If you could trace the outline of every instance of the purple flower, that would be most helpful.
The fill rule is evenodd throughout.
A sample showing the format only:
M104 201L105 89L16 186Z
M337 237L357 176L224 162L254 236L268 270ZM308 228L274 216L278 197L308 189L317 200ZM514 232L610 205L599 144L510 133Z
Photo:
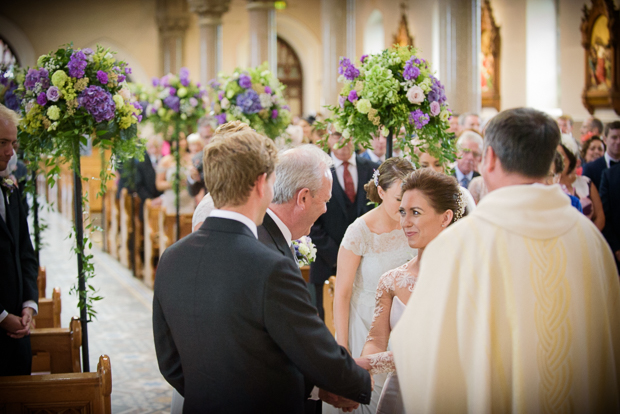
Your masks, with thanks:
M189 84L190 83L189 79L185 78L181 78L180 81L181 84L185 87L187 87Z
M107 92L99 86L91 85L84 90L78 97L78 103L80 107L84 107L94 118L97 123L100 123L104 121L108 121L114 118L116 107L111 94Z
M163 100L164 105L171 109L175 112L178 113L180 110L180 98L176 96L172 95L167 97Z
M189 99L189 103L192 107L196 107L198 104L198 100L196 98L192 97Z
M47 99L46 94L45 92L41 92L37 97L37 103L42 106L46 105L47 103Z
M344 108L347 98L343 96L339 96L339 104L342 109L344 109Z
M99 70L97 73L97 78L100 83L104 85L106 85L108 82L108 76L106 72Z
M238 81L239 86L240 86L245 89L248 89L252 87L252 85L251 78L246 74L241 74Z
M360 62L363 63L364 63L365 59L370 55L366 54L364 55L362 55L360 59Z
M278 111L277 109L273 109L271 114L271 118L273 119L277 119L278 115Z
M289 105L284 105L280 108L286 110L290 110L290 109Z
M176 95L177 90L173 87L169 87L169 95L173 96Z
M440 103L440 104L446 102L447 98L446 99L445 91L444 87L439 80L438 80L433 76L431 76L432 83L431 88L427 96L429 101L436 101Z
M357 93L356 90L351 90L348 96L348 100L353 103L354 102L358 99Z
M260 103L260 99L258 94L252 89L248 89L243 94L239 94L236 99L236 105L241 109L243 113L248 114L253 114L258 112L263 109Z
M340 61L340 65L338 71L339 74L344 75L345 79L350 80L354 80L360 75L360 71L352 64L348 58L341 57Z
M155 77L153 77L152 80L152 86L155 87L159 86L160 82L159 78Z
M428 124L430 119L429 116L424 113L421 109L416 109L416 110L410 113L409 120L410 123L415 123L415 128L417 129L421 129L427 124Z
M218 94L218 99L221 101L224 97L224 91L220 91Z
M132 69L130 67L126 67L125 70L125 74L127 75L132 74Z
M430 105L430 112L431 116L438 116L441 110L440 105L437 101L433 101Z
M220 89L218 88L222 85L215 79L213 79L208 82L209 86L213 89ZM200 87L199 83L197 86Z
M17 87L16 85L12 85L6 92L4 96L4 105L8 108L14 111L18 110L20 106L20 102L18 98L15 94L15 91Z
M403 77L405 80L409 80L416 79L420 74L420 69L416 66L414 64L414 57L412 57L406 62L405 67L403 73Z
M155 114L157 113L157 109L153 107L151 109L151 114Z
M226 114L224 113L216 115L215 116L216 119L220 125L226 123Z
M163 87L169 87L170 85L169 79L169 75L166 75L161 78L160 83Z
M265 88L264 92L268 94L271 94L272 93L272 89L268 86L265 86Z
M47 70L48 69L42 68L39 70L39 74L40 78L39 81L41 85L42 89L47 89L49 86L49 74Z
M189 79L189 69L188 69L184 67L180 69L179 79L181 84L186 87L188 86L190 82Z
M141 122L143 117L142 118L142 113L144 110L142 106L139 102L133 102L132 104L134 107L135 108L139 110L139 113L136 115L138 122Z
M80 78L84 77L84 71L87 65L86 57L82 51L74 51L70 58L68 65L69 69L69 74L71 77Z
M31 90L35 87L37 82L39 81L40 77L39 71L36 70L31 68L28 71L25 78L24 85L25 86L27 90Z
M126 78L125 75L120 74L119 76L118 74L117 82L120 83L124 82Z
M92 49L90 48L86 48L81 51L83 52L85 56L89 56L93 54L94 53Z

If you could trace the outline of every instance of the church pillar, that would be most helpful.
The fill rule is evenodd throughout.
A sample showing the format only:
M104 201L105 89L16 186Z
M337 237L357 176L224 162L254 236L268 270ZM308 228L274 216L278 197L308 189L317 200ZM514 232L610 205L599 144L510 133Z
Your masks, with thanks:
M203 86L207 84L208 81L217 77L217 73L221 70L222 56L222 15L228 11L230 0L188 0L190 10L199 16L198 22L200 37L200 81Z
M258 66L267 61L269 65L269 69L273 74L277 73L277 43L276 20L274 1L260 1L250 0L247 5L247 9L249 14L250 40L249 48L250 50L250 57L249 62L251 67Z
M441 0L439 4L440 28L439 53L440 61L438 65L440 79L445 88L447 98L451 108L457 113L472 112L480 113L481 105L480 66L479 62L480 48L480 0Z
M187 7L187 2L184 0L157 0L157 10L156 15L160 38L160 74L177 73L183 64L184 46L184 39L189 21L189 15Z

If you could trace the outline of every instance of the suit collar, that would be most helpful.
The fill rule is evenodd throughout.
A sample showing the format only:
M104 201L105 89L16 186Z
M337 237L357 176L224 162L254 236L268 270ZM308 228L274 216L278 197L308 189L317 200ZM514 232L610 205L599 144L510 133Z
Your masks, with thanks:
M18 217L18 207L20 207L16 204L20 201L16 190L9 194L5 198L5 191L0 189L1 194L4 199L5 206L6 222L0 218L0 230L4 231L7 235L9 239L12 243L15 243L14 235L15 235L17 231L16 224L16 220Z
M294 259L288 243L277 224L274 220L270 215L271 214L266 213L262 224L265 229L269 235L280 252L289 258Z
M248 227L255 237L258 238L257 227L255 223L249 218L239 213L233 211L217 209L213 209L210 214L211 217L216 217L228 219L236 221L241 223Z
M284 238L286 242L287 246L290 246L292 242L292 235L290 230L283 221L279 218L275 212L268 208L265 216L270 218L277 226L280 232Z
M246 225L238 221L232 219L216 217L207 217L204 222L198 231L213 231L218 232L233 233L250 237L256 240L256 236L252 232Z

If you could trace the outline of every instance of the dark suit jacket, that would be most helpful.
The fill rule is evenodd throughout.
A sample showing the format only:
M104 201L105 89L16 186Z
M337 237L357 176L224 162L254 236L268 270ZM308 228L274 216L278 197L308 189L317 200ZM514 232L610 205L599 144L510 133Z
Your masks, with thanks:
M611 168L604 170L601 177L600 190L599 189L605 215L606 223L603 233L613 252L620 250L620 165L616 165Z
M355 219L371 210L374 206L368 204L364 186L372 177L374 169L378 168L378 164L356 155L356 163L358 175L358 181L354 217L348 217L346 209L346 195L337 178L336 171L332 168L333 183L332 188L332 198L327 204L327 211L317 219L310 232L310 236L317 249L316 261L310 266L310 282L316 284L322 284L331 276L335 274L338 251L341 242L348 227Z
M154 339L160 369L165 379L185 397L184 413L222 412L241 413L259 412L282 413L303 413L304 375L321 388L365 404L370 401L370 377L366 371L358 367L345 349L339 346L318 316L310 301L310 296L294 262L259 242L245 224L232 220L209 217L198 230L168 248L160 260L155 283L153 306Z
M149 157L148 153L145 152L145 156L143 161L137 163L136 168L136 190L140 198L143 202L148 199L158 198L163 193L156 189L156 172Z
M601 178L603 171L607 169L607 164L604 156L584 165L582 175L589 177L597 188L598 189L600 188Z

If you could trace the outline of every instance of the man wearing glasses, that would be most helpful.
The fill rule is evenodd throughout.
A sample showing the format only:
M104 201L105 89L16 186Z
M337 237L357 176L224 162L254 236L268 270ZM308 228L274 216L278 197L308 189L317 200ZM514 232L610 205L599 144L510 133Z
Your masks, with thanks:
M457 142L457 161L455 167L453 176L455 176L459 184L463 187L467 189L472 179L480 175L477 171L481 158L481 151L483 144L483 140L481 136L475 132L471 131L466 131L462 133Z

